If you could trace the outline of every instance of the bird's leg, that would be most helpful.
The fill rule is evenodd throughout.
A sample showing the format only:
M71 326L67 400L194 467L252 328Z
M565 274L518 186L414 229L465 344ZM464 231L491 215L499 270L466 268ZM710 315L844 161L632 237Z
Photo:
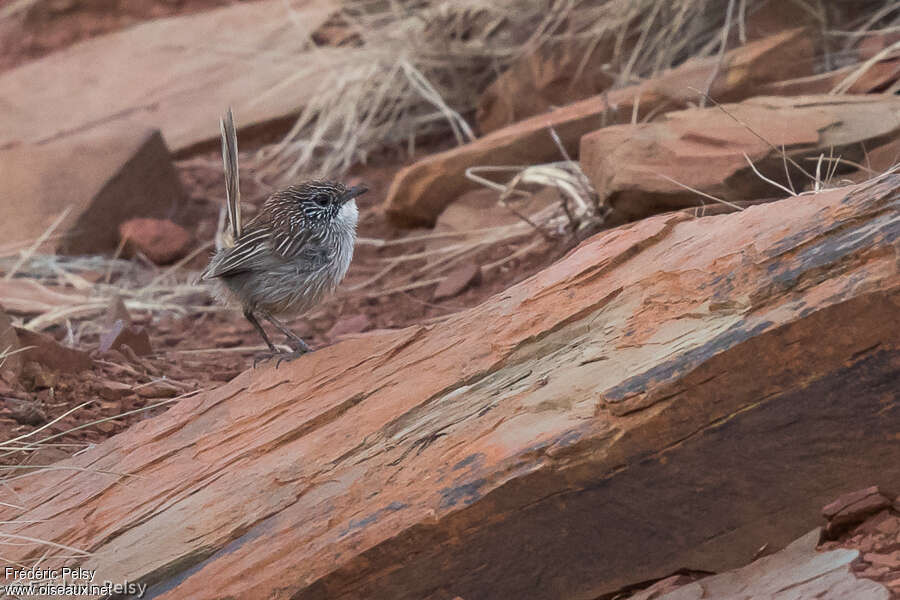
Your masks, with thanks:
M263 339L269 349L269 354L257 356L254 360L254 368L260 359L262 360L270 358L278 354L278 350L270 340L265 331L252 311L246 309L243 314L247 320L251 323Z
M295 358L310 351L308 345L295 333L269 313L261 313L263 317L273 325L288 338L288 345L293 349L293 355L290 359Z
M273 343L269 339L264 329L261 325L252 311L245 310L243 314L247 320L251 323L263 339L271 352L276 352L277 350Z

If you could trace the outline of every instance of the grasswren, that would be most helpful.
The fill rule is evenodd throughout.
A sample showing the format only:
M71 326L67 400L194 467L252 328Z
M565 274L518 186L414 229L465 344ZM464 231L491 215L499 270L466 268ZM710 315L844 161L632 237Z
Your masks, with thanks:
M221 300L241 306L244 315L264 340L270 353L264 356L277 356L280 360L290 360L309 351L307 344L275 316L296 316L310 310L336 288L348 270L354 250L358 212L355 198L367 191L365 186L347 187L341 183L329 181L310 181L285 188L270 195L256 217L243 226L241 220L236 131L230 108L221 122L223 159L225 168L228 226L223 247L215 253L200 279L218 279ZM286 336L291 352L279 353L258 319L266 320Z

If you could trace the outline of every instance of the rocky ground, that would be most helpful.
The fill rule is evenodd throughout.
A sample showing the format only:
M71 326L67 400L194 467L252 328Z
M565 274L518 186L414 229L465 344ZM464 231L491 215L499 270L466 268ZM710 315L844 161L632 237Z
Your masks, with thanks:
M0 352L0 465L9 470L9 481L91 448L190 397L200 402L246 372L263 346L241 314L218 306L196 279L213 247L220 223L224 189L215 110L225 102L237 104L243 197L250 217L276 185L259 156L285 137L307 88L288 79L289 93L246 98L249 91L286 78L291 66L269 60L240 67L254 79L238 91L228 86L234 65L212 41L185 60L185 75L143 88L134 73L98 80L92 88L52 86L77 64L116 54L138 56L171 16L171 36L135 71L170 62L172 49L204 31L223 34L248 19L257 25L241 47L256 49L249 60L294 52L311 38L324 65L339 51L362 43L327 1L304 3L304 37L282 27L281 2L95 0L88 3L29 1L0 14L0 89L18 90L0 127L0 175L10 198L42 198L22 207L4 199L0 221ZM609 69L582 70L583 53L553 47L523 57L486 89L475 110L466 113L481 135L459 146L450 135L425 135L413 149L382 148L343 175L349 183L364 182L371 191L359 200L361 215L355 260L338 294L290 325L316 350L383 330L440 325L468 308L506 301L504 291L536 274L550 272L590 235L667 212L677 216L634 247L637 254L680 222L734 212L794 196L825 191L863 181L878 181L900 158L900 56L896 34L886 23L833 53L822 50L832 42L802 28L810 17L783 7L754 13L740 39L731 40L721 54L686 60L672 70L609 89ZM900 597L900 498L884 486L843 495L823 509L825 527L819 539L766 564L783 591L807 584L804 597L820 597L818 587L864 578L886 587L859 588L859 598ZM668 578L645 577L596 598L699 598L737 583L685 565ZM853 294L879 288L896 273L896 229L887 224L870 230L882 246L853 258L843 273L863 263ZM786 311L803 312L785 299L796 290L819 284L815 268L788 283L789 273L745 297L729 296L744 280L710 301L710 311L742 311L768 293ZM491 164L523 166L492 191L465 177L467 169ZM618 417L658 402L651 392L636 400L625 391L625 380L603 408ZM859 550L839 556L801 583L790 578L816 551ZM853 287L835 284L796 300L824 305ZM657 344L655 332L633 328L634 338L616 348ZM643 298L661 323L678 309ZM593 276L589 269L573 275L570 301ZM686 270L672 285L688 297L696 285ZM634 256L629 249L603 263L602 275ZM557 330L539 328L540 315L525 316L536 329L531 342ZM733 577L758 582L758 561ZM772 589L748 586L747 597L766 598ZM529 198L498 205L498 189L506 200L527 189ZM397 457L417 456L443 433ZM321 580L352 595L329 573ZM59 102L71 104L73 113L60 118ZM212 89L192 100L198 82ZM737 259L723 253L715 268ZM764 546L754 558L771 558ZM773 241L760 232L755 244Z
M54 440L59 449L49 447L27 457L27 463L38 464L68 455L74 449L100 441L134 423L163 412L170 398L215 386L247 369L264 346L253 329L237 310L218 309L209 293L199 292L199 305L209 310L188 314L152 314L135 311L118 314L115 300L93 320L98 325L82 334L76 347L84 354L90 367L70 373L56 372L44 380L23 378L7 386L3 397L16 398L42 417L20 417L21 406L0 412L0 436L6 440L40 429L49 435L64 434ZM551 263L575 243L575 239L544 245L524 258L514 258L490 275L448 296L435 299L435 286L386 293L377 287L351 292L343 290L316 310L290 324L313 348L325 346L343 337L375 329L404 327L416 323L434 321L480 302ZM223 185L218 153L210 153L177 163L179 177L190 195L190 240L208 240L215 236ZM410 233L391 224L377 207L399 165L397 159L384 158L384 165L361 168L352 173L352 180L365 181L372 191L361 199L360 236L390 240ZM425 251L425 243L412 243L398 250L360 246L344 287L349 289L364 283L381 269L378 262L397 254ZM110 349L100 352L102 336L109 335L118 316L122 316L147 336L147 351L137 356ZM523 244L512 243L492 247L471 259L488 262L506 257ZM160 270L146 261L130 265L127 277L146 282L157 276ZM267 193L248 184L244 192L250 203L262 203ZM210 254L204 251L185 265L185 269L201 270ZM66 326L53 326L43 333L58 341L66 341ZM400 276L422 268L417 261L398 266L391 275ZM81 272L82 278L102 278L103 273ZM23 457L10 455L3 460L13 465ZM74 412L69 412L86 401L90 404Z
M83 355L85 368L8 379L1 395L12 400L0 412L0 439L12 439L37 430L54 437L53 442L26 456L15 452L0 459L4 464L47 464L104 439L137 422L165 411L171 399L215 386L247 369L263 346L250 325L237 311L216 308L209 291L197 290L194 305L199 305L199 311L155 312L120 310L114 296L81 331L75 346ZM436 285L394 291L379 282L351 292L383 269L384 261L393 256L426 251L426 241L389 249L361 244L342 290L318 309L290 324L314 349L359 332L437 320L478 303L549 264L577 243L574 237L540 245L521 258L513 258L475 283L460 282L450 294L435 298ZM70 267L87 282L103 281L135 289L159 276L161 268L147 258L158 254L165 265L214 239L225 191L219 150L208 150L174 162L177 185L183 188L184 202L169 214L176 225L156 236L146 232L139 255L124 268L105 264ZM19 26L11 30L2 64L8 69L87 38L121 29L147 19L193 13L228 3L198 0L184 3L100 3L77 6L37 3ZM426 233L426 229L410 231L391 222L380 207L395 174L417 157L387 152L352 170L347 180L365 182L371 191L360 199L360 237L387 241ZM34 273L20 268L18 279L3 283L9 311L26 317L38 314L23 308L68 285L65 279L38 266ZM103 335L109 336L117 317L122 317L147 337L147 351L123 356L116 348L101 349ZM251 217L273 188L257 182L252 169L244 169L242 188L246 214ZM464 266L504 259L525 243L494 244L469 258ZM429 279L427 270L420 274L424 261L410 261L393 267L390 280ZM242 153L250 157L255 149L278 138L265 132L240 138ZM206 265L210 249L182 264L189 280ZM71 333L64 323L47 327L43 333L64 344ZM464 217L457 227L477 229L485 216ZM440 149L447 143L437 141L419 150L421 156ZM499 221L509 222L508 212L494 210ZM29 274L42 283L37 290L30 288ZM7 271L18 260L13 256L5 261ZM45 342L47 353L64 352ZM38 369L33 353L20 362L31 362ZM72 302L67 298L53 308Z

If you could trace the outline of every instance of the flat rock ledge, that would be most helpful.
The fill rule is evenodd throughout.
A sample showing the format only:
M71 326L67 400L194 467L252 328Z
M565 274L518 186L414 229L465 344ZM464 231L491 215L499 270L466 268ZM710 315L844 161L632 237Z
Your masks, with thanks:
M588 599L685 568L719 572L747 564L763 544L779 549L817 525L819 508L840 493L870 485L889 487L900 479L900 462L896 461L900 387L900 278L898 262L900 175L860 185L791 198L734 214L695 219L681 213L661 215L594 236L544 271L475 307L433 325L374 332L321 349L292 363L252 369L219 388L195 396L71 459L0 488L4 532L43 542L5 547L5 559L29 563L46 554L41 566L69 564L98 569L97 578L151 584L145 598L439 599L542 598ZM72 559L73 548L91 555Z

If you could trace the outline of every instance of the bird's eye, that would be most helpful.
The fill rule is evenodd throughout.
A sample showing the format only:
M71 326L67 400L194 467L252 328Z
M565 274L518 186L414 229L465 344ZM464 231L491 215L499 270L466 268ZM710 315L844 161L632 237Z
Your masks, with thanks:
M321 207L325 207L329 204L329 200L330 200L328 195L324 193L317 193L313 198L314 203Z

